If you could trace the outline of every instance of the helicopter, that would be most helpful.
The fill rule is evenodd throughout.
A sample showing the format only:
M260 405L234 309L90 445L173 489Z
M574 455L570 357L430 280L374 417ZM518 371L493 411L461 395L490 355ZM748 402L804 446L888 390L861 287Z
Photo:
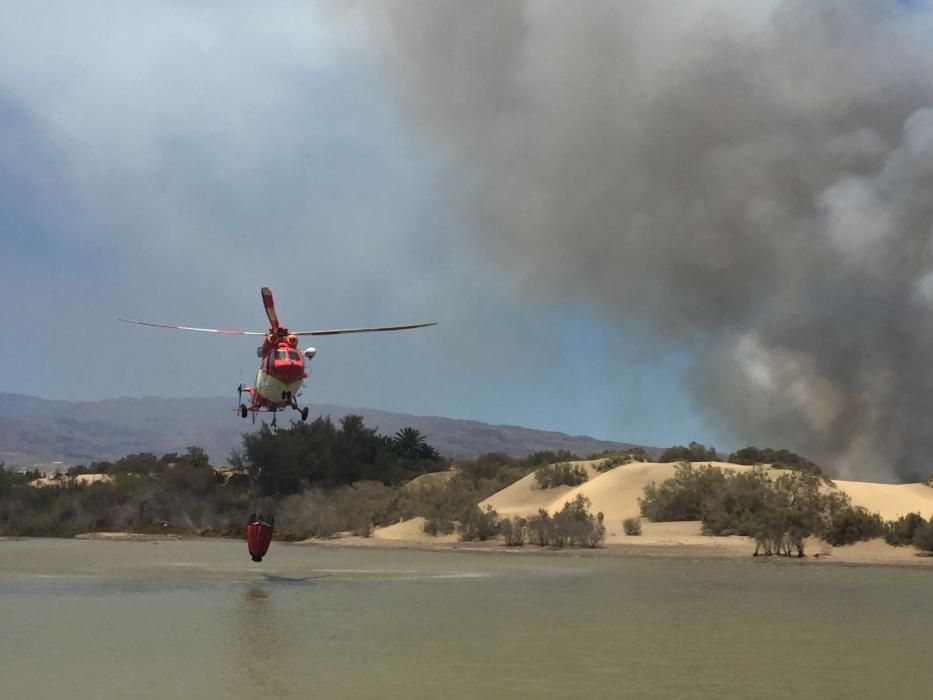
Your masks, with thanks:
M261 290L262 300L270 326L267 332L190 327L119 318L120 321L145 326L228 335L263 336L263 344L257 348L256 353L260 361L254 386L247 386L242 384L238 386L238 406L234 409L243 419L252 414L254 423L258 412L272 412L272 426L276 427L276 414L288 408L298 411L302 421L307 421L309 410L307 406L299 407L297 400L303 383L308 377L305 361L309 361L315 357L317 350L313 347L307 347L302 353L298 348L298 338L302 336L327 336L347 334L407 330L435 326L436 322L395 326L306 331L293 332L279 323L271 290L265 286ZM243 402L244 392L248 398L248 402Z

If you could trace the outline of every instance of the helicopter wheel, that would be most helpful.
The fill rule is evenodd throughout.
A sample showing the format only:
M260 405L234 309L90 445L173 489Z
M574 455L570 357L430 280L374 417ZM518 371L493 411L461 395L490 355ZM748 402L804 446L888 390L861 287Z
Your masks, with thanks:
M248 410L245 404L240 404L239 410L241 417L245 419L246 418L248 414Z
M305 406L307 407L302 408L301 411L301 419L303 422L307 420L309 412L309 407Z

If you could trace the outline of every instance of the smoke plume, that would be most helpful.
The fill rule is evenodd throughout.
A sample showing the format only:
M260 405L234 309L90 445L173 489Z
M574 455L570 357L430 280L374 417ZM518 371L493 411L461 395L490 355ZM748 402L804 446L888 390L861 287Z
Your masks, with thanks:
M818 460L837 475L906 478L928 470L926 456L933 454L933 197L933 43L917 27L924 13L882 1L735 3L586 2L400 2L366 6L366 19L400 107L416 134L442 153L474 234L472 253L516 278L516 292L550 303L584 300L610 321L651 342L683 348L692 358L687 385L699 409L740 443L790 447Z

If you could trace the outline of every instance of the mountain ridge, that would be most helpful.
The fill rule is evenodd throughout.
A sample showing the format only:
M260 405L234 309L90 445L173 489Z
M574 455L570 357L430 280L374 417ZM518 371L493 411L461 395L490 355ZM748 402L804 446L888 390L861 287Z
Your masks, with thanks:
M53 469L59 466L116 458L132 452L152 452L158 454L183 450L191 444L205 449L215 464L223 463L233 450L241 447L243 434L258 428L258 424L236 418L229 398L200 398L124 397L92 401L64 401L0 392L0 460L11 466ZM605 450L644 447L651 454L658 449L629 443L504 424L492 424L475 420L420 415L330 404L311 404L311 418L328 415L335 421L349 414L361 415L367 425L384 434L392 434L404 427L416 427L443 455L455 458L470 458L486 452L502 452L518 457L540 450L567 450L583 455ZM278 416L281 424L290 423L290 411Z

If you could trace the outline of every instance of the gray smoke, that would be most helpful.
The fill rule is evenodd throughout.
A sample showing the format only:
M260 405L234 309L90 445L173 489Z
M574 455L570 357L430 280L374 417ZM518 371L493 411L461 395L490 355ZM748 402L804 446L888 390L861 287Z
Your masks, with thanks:
M650 342L683 347L692 356L687 385L698 406L739 443L790 447L816 459L838 474L879 478L926 473L933 448L933 203L933 43L917 27L927 16L889 1L734 3L616 2L400 1L363 9L399 104L417 134L443 153L461 202L482 261L500 266L516 279L516 292L550 303L585 300L607 318Z

